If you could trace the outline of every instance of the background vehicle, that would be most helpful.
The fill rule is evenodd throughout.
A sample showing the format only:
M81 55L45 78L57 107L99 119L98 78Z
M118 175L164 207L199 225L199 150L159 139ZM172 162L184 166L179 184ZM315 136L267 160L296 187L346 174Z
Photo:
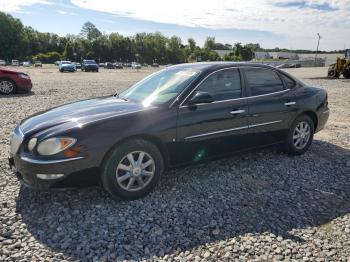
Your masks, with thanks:
M115 68L114 64L110 62L106 62L104 65L104 68L107 69L115 69Z
M141 67L142 69L141 64L134 62L133 62L131 66L133 70L134 69L141 69Z
M42 67L42 62L40 61L35 61L34 64L35 67Z
M60 72L64 72L69 71L67 72L72 72L76 71L76 68L74 64L69 61L60 61L59 66L59 70Z
M6 61L4 60L0 60L0 66L6 66Z
M19 66L20 64L18 60L12 60L11 63L12 66Z
M99 71L99 67L95 61L96 60L83 60L81 67L81 70L87 72L92 71L97 72Z
M159 67L159 64L158 63L154 63L150 66L155 67Z
M106 190L113 194L132 199L145 195L157 184L164 169L186 164L197 163L243 150L279 144L290 154L297 155L304 153L312 143L313 135L324 127L329 115L327 92L323 89L309 86L278 69L262 65L245 63L197 63L173 66L157 72L141 81L119 95L89 99L67 104L27 118L14 131L11 163L17 167L19 179L30 185L43 188L58 187L68 181L73 172L75 179L86 177L86 172L97 174Z
M98 66L102 68L104 68L105 64L106 63L99 63Z
M54 65L59 66L60 61L56 61L55 60Z
M342 75L346 78L350 79L350 49L346 49L345 52L344 58L342 58L338 57L335 64L331 64L328 69L328 77L331 78L338 78Z
M76 69L81 69L81 63L77 62L74 62Z
M12 94L16 92L24 91L26 92L30 91L32 87L32 83L30 78L28 74L8 69L0 69L0 93L5 95Z
M114 68L119 69L123 69L123 64L121 63L114 63Z
M24 61L23 63L23 67L31 67L31 65L32 65L30 61Z

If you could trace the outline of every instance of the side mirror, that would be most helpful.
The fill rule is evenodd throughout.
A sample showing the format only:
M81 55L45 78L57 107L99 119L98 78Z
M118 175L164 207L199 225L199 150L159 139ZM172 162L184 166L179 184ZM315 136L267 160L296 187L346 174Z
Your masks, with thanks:
M203 92L199 91L197 92L196 92L194 96L190 99L189 104L189 105L193 105L205 103L212 103L214 100L212 96L207 92Z

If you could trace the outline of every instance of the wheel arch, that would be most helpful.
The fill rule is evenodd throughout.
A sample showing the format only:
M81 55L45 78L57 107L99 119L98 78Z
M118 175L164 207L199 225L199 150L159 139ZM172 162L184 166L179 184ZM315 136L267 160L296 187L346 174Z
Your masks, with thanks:
M316 132L318 124L318 118L316 113L310 110L306 111L304 111L300 113L297 117L302 116L300 115L305 115L309 116L312 120L314 125L314 132Z
M104 155L100 165L100 169L102 167L110 153L118 146L128 140L137 139L142 139L146 141L150 142L156 146L160 152L163 157L165 170L169 167L170 159L169 153L164 143L158 138L154 136L147 134L137 134L139 135L134 135L121 139L108 149L108 150Z

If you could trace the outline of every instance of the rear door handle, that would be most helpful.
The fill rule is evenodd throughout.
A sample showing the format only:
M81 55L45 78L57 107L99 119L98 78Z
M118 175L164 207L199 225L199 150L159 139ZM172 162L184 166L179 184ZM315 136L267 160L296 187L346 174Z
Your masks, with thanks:
M284 103L285 106L289 106L294 105L297 103L294 101L290 101L292 102L288 102Z
M235 115L237 114L241 114L245 112L245 110L234 110L229 113Z

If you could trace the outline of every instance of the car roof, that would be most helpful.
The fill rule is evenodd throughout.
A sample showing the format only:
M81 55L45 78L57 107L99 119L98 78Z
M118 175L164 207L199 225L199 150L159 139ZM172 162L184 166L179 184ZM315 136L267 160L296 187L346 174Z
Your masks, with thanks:
M174 68L193 69L197 69L202 71L220 69L220 68L235 67L255 67L260 68L275 69L275 68L271 66L258 63L242 62L198 62L196 63L187 63L175 65L168 67L169 68Z

